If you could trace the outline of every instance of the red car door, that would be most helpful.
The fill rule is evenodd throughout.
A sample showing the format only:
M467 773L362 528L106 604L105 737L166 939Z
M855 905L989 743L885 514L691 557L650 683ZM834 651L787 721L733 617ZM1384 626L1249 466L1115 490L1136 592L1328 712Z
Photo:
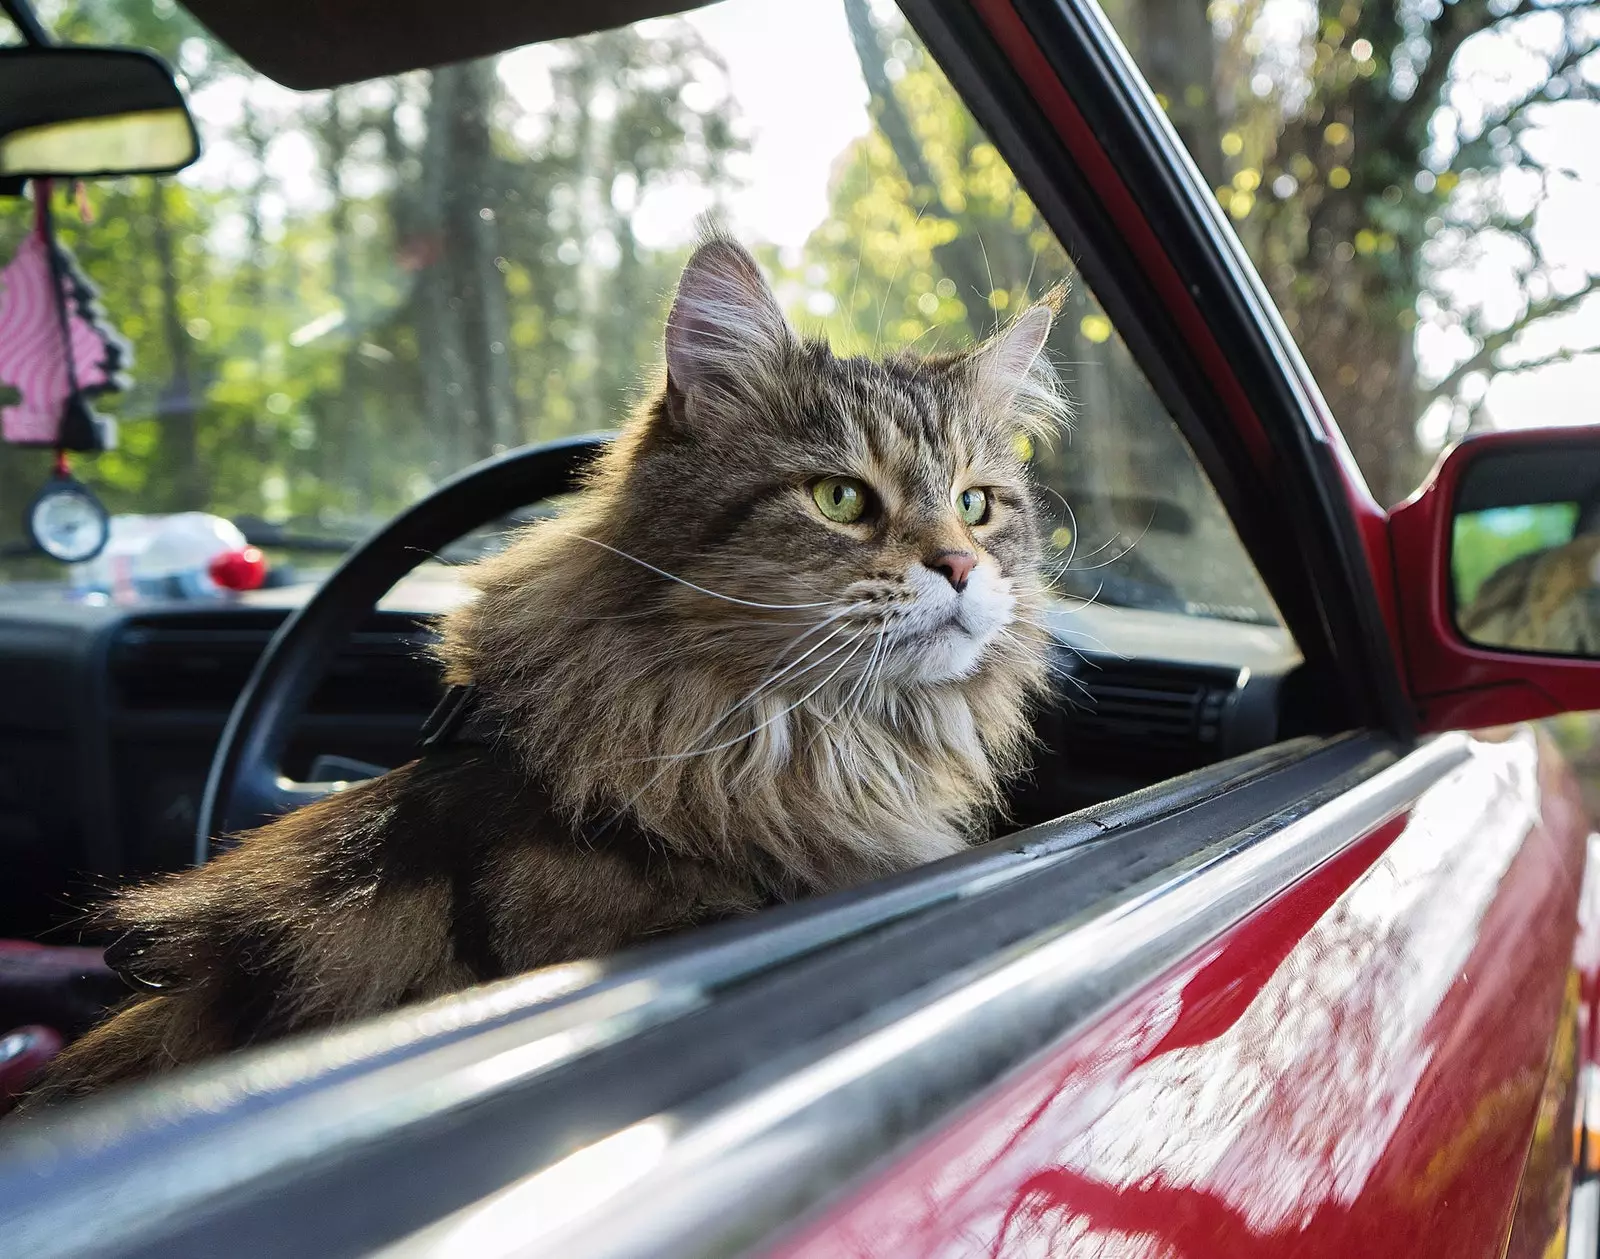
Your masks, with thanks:
M1115 998L1080 1032L1043 1052L944 1129L776 1252L786 1256L1177 1255L1200 1257L1548 1255L1567 1227L1580 1066L1588 1061L1599 870L1590 858L1591 833L1562 760L1542 737L1527 729L1437 739L1337 804L1352 825L1323 864L1150 982ZM1226 867L1198 878L1188 894L1208 897L1257 871Z

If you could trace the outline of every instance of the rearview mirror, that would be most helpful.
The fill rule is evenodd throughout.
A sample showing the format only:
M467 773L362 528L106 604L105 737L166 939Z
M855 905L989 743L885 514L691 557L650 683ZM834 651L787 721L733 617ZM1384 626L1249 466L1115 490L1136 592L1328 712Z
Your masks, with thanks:
M1424 730L1496 724L1600 707L1600 426L1474 434L1444 455L1418 493L1389 514L1389 534L1395 569L1395 597L1411 689Z
M199 155L198 137L181 92L170 70L156 56L130 49L71 46L29 46L0 49L0 179L82 178L171 173L191 164Z

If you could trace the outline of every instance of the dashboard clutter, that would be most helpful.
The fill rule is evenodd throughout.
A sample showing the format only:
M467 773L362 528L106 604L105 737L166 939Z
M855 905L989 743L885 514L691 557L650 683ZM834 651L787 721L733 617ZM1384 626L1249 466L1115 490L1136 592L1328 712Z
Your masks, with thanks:
M100 554L88 562L72 566L72 585L77 596L129 604L152 599L224 599L239 591L258 589L265 583L269 566L265 557L232 522L209 513L185 512L167 515L121 515L111 518L109 539Z

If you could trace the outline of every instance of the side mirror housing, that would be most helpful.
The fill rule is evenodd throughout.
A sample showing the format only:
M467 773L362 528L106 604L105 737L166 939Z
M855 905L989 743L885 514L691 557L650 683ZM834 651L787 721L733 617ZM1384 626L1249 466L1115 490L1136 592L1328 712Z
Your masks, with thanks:
M177 82L165 63L145 52L114 47L30 46L0 48L0 180L12 185L26 179L73 179L171 173L191 164L199 155L199 138Z
M1501 724L1600 707L1600 425L1486 433L1472 436L1446 452L1418 492L1390 513L1388 525L1405 667L1421 730L1429 731Z

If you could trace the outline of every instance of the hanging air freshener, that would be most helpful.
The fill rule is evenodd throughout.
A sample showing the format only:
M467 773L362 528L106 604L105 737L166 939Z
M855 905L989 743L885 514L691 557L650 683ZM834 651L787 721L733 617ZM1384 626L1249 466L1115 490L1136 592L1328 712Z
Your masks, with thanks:
M109 516L90 490L71 476L65 451L97 452L115 445L115 422L94 412L90 399L98 394L123 388L130 355L127 344L106 320L95 289L51 231L49 182L34 181L35 225L0 275L0 384L9 385L18 397L0 408L0 437L12 444L53 448L58 454L51 476L27 510L24 527L41 551L63 562L81 562L98 554L109 534Z

